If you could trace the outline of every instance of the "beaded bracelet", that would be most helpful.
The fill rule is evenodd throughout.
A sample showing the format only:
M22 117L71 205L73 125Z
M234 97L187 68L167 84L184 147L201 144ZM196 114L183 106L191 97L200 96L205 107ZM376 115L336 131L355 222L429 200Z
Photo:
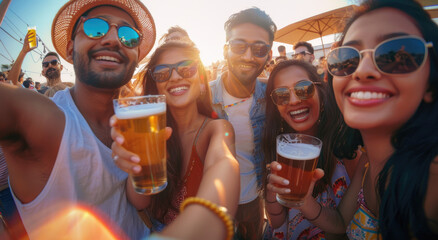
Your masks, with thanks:
M313 219L305 218L309 221L316 221L314 220L318 219L321 214L322 210L323 207L322 207L321 203L318 202L318 203L320 207L320 209L316 217L312 218Z
M210 201L202 198L196 197L192 197L185 199L185 200L180 206L180 213L181 211L182 213L186 206L192 204L196 203L202 205L210 210L218 216L223 222L224 223L227 230L227 238L225 239L229 240L232 239L234 233L234 229L233 222L230 217L227 213L227 209L225 207L221 207Z

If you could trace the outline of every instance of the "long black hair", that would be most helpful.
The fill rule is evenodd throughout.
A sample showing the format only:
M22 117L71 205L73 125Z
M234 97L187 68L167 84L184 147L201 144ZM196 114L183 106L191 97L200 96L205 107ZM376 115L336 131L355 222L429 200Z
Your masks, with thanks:
M413 116L399 129L391 135L391 143L396 151L389 158L379 175L376 188L380 199L379 216L379 230L382 235L383 239L410 239L414 237L418 239L438 239L438 235L432 232L429 226L430 221L426 217L424 205L429 176L429 170L433 160L438 156L438 104L437 100L438 78L437 68L438 64L438 58L436 50L438 46L438 26L432 21L430 17L420 4L412 0L397 1L393 0L369 0L363 4L360 9L345 27L341 40L342 44L345 35L352 23L361 16L374 10L386 7L397 9L410 16L412 20L422 34L426 42L432 42L434 46L431 50L429 47L430 70L428 82L429 90L433 97L432 103L421 102Z
M315 136L322 140L323 144L320 157L317 166L325 171L325 176L315 184L313 195L315 197L320 193L326 190L330 182L336 166L336 157L352 159L356 157L355 151L360 143L360 138L353 138L351 134L351 130L344 122L341 114L336 104L333 93L318 75L314 66L307 62L299 60L286 60L277 64L271 73L268 80L266 91L266 120L263 137L262 146L265 158L263 163L267 164L276 160L276 138L279 134L296 132L293 128L288 125L282 118L276 106L269 96L274 89L274 82L278 73L284 69L295 66L301 68L306 71L310 81L320 83L316 87L320 102L320 112L318 122L317 135ZM263 187L267 185L266 171L264 167L264 182ZM352 137L347 141L346 136Z
M167 111L166 116L167 126L172 127L172 135L167 141L167 152L168 156L167 161L167 172L168 184L164 191L152 196L151 204L148 208L148 212L151 213L154 218L164 223L164 217L169 210L172 209L178 212L177 206L173 206L172 202L182 182L181 170L182 166L182 146L178 132L177 124L170 111ZM192 42L184 41L169 41L158 47L152 55L141 76L144 84L144 94L158 94L157 86L148 70L153 68L157 63L163 53L171 49L179 49L189 55L193 60L198 61L198 73L201 80L201 84L205 85L205 91L198 97L197 102L198 112L208 117L211 117L213 110L211 104L211 97L206 76L204 67L200 59L199 51Z

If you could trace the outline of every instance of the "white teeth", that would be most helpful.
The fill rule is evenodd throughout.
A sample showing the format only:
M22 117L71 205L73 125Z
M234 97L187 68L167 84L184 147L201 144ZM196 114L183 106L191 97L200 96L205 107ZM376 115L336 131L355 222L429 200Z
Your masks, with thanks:
M99 56L95 58L98 60L102 60L115 62L119 62L120 61L116 58L108 56Z
M239 65L239 68L248 69L252 68L252 65Z
M360 91L358 92L354 92L349 95L353 98L360 99L382 99L389 98L389 96L388 94L379 92L380 93L375 92L371 92L367 91L363 92L364 91Z
M306 108L303 108L305 109L295 110L297 111L292 111L289 113L291 116L301 114L301 113L306 112L310 109Z
M186 86L180 86L182 87L178 87L170 89L169 92L172 93L180 91L186 90L189 88Z

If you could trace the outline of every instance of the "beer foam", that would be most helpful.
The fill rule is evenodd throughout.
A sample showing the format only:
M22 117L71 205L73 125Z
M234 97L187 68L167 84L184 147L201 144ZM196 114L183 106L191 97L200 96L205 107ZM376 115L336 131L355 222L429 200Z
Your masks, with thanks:
M283 157L290 159L299 160L307 160L311 159L318 158L320 154L320 149L317 147L313 145L302 143L294 143L290 144L280 142L277 147L277 153Z
M149 104L137 105L118 108L115 109L115 111L117 118L122 119L130 119L144 117L161 113L164 113L166 110L166 103L151 103Z

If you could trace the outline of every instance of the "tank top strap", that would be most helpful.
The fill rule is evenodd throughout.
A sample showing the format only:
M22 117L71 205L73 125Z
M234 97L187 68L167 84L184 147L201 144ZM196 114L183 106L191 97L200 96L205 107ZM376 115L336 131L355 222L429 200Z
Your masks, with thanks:
M202 124L198 130L195 137L193 144L193 146L196 146L197 142L199 136L202 131L203 127L204 128L207 121L208 117L205 117L205 118Z
M368 161L365 165L365 170L362 180L361 187L363 190L363 187L366 175L367 175L367 172L369 168L369 163Z

